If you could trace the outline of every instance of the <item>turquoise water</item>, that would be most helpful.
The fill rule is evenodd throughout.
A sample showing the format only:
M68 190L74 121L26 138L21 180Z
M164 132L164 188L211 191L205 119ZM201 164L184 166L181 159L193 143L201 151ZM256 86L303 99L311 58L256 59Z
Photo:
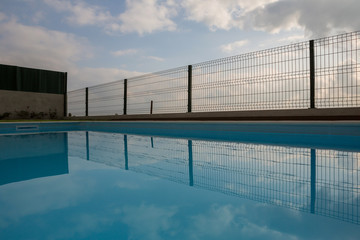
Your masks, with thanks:
M279 141L281 135L273 134L275 141L267 139L266 143L246 141L223 141L206 138L185 138L88 131L67 131L61 132L14 134L0 135L0 239L357 239L360 235L360 147L353 141L355 136L339 136L339 147L333 146L334 138L328 136L332 143L327 145L322 142L296 145L296 135L287 136L290 141Z

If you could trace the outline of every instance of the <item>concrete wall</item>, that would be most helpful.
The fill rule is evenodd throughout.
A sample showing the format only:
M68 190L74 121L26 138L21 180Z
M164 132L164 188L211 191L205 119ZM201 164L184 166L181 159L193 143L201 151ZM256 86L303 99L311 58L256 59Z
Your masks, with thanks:
M22 111L32 112L37 114L42 112L47 115L46 118L49 118L49 112L56 112L58 117L62 117L64 114L64 95L62 94L39 93L33 92L11 91L6 90L0 90L0 115L7 113L11 113L10 118L17 118L19 112Z
M360 108L336 108L318 109L305 109L273 110L240 111L216 112L200 112L184 113L162 114L150 114L128 115L95 116L83 117L69 117L66 119L75 120L105 120L128 121L246 121L263 120L267 121L272 120L276 121L281 120L360 120Z

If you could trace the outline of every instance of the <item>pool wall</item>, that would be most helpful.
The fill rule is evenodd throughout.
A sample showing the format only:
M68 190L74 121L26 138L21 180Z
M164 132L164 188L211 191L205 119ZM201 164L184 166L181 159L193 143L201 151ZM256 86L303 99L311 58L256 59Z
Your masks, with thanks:
M82 130L81 127L80 122L67 122L63 121L65 122L22 122L0 123L0 134L22 134L26 133L43 132L66 131L71 131Z
M134 122L79 121L77 122L50 122L0 123L0 134L20 134L42 132L67 131L94 131L144 135L196 139L261 143L287 145L295 144L306 147L353 149L360 149L360 122L356 121L300 122L227 122L151 122L147 121L143 122L138 121Z
M245 122L220 122L216 121L212 122L207 121L203 122L195 121L196 122L162 121L160 122L156 121L152 122L148 121L119 122L109 121L66 121L62 122L12 122L0 123L0 134L9 133L36 132L59 131L72 131L83 130L120 132L138 134L152 134L155 132L159 134L169 134L174 133L178 134L182 131L202 132L207 131L212 133L217 132L237 133L240 132L265 133L284 133L307 134L341 135L360 136L360 121L343 121L303 122L289 121Z

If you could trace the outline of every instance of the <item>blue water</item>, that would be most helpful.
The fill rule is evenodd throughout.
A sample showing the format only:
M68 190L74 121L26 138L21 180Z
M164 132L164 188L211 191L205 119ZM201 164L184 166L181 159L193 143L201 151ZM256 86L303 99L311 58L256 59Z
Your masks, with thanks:
M360 151L352 141L354 136L341 136L341 147L337 148L332 144L295 145L296 139L292 139L291 144L277 141L271 143L223 141L197 138L193 139L158 136L86 131L68 131L70 132L31 133L0 136L0 239L234 239L358 239L360 235Z

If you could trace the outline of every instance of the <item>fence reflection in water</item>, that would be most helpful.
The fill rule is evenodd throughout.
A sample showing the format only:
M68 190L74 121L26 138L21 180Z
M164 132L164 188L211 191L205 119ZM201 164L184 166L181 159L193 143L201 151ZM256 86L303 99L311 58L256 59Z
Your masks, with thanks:
M360 172L359 168L360 152L329 149L321 149L234 142L223 142L129 135L114 133L92 132L68 132L69 156L77 157L119 168L153 176L199 188L285 207L338 219L360 225L360 198L359 181Z

